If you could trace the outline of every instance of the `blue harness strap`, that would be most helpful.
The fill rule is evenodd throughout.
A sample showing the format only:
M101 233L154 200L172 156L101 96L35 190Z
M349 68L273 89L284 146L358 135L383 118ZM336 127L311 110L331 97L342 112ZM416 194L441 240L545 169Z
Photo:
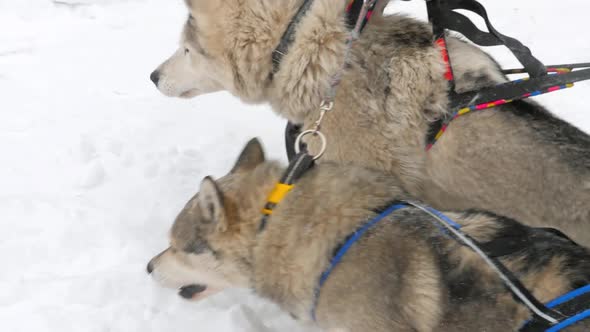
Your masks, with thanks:
M336 253L333 257L327 269L322 274L318 284L314 290L314 297L311 312L312 319L316 321L316 310L321 289L334 269L341 261L344 256L353 245L355 243L370 229L386 217L396 211L408 207L407 203L399 203L391 206L362 226L349 236L343 245L338 248Z
M581 288L574 290L559 297L547 303L546 307L558 310L566 315L568 317L553 325L549 325L535 319L525 322L524 326L519 330L522 332L531 332L535 331L552 332L556 332L561 331L582 321L590 317L590 284Z
M557 332L563 330L563 329L571 326L585 319L590 317L590 309L587 310L582 312L566 319L555 325L546 330L545 332Z
M411 202L396 202L387 208L379 211L377 216L367 222L346 238L343 244L335 250L335 254L326 269L322 274L319 281L314 290L311 311L311 318L316 322L316 311L321 289L331 274L351 247L374 226L394 212L412 206L425 212L441 222L438 226L444 234L454 237L458 241L480 253L483 259L488 261L489 265L495 268L505 284L512 293L520 296L520 302L526 305L533 314L533 319L525 322L519 331L552 332L560 331L590 317L590 285L577 289L559 297L543 306L502 264L481 251L477 242L459 230L463 227L436 209ZM556 318L550 316L553 320L544 319L546 314L556 313L560 315Z
M585 294L589 294L590 292L590 285L587 285L587 286L577 289L559 297L546 304L547 307L552 308L556 307L569 301L575 298L577 298Z

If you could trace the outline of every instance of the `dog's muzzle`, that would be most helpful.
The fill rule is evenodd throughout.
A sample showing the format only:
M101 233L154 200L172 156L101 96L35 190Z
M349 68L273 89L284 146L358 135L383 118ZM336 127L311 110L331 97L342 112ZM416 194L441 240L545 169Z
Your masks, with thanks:
M194 285L189 285L181 287L178 294L182 297L186 299L192 299L197 295L207 290L207 286L192 284ZM154 269L152 262L150 261L147 266L146 269L148 274L152 273Z

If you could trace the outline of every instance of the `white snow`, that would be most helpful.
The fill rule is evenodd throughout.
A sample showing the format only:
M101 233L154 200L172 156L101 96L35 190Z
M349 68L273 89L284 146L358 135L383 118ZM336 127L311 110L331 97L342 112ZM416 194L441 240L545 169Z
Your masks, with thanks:
M195 191L203 175L224 175L246 141L253 136L261 136L271 157L283 158L283 122L264 106L244 105L226 93L204 96L188 101L167 98L159 94L148 79L150 72L175 49L185 12L182 1L148 0L0 0L0 226L3 231L0 243L0 319L2 331L301 331L306 330L274 306L243 291L227 291L200 303L185 302L172 291L158 287L145 273L146 262L167 245L167 232L176 214ZM520 38L547 64L590 61L590 48L585 31L589 4L581 0L541 1L484 0L497 27L507 34ZM590 84L584 83L573 89L537 98L555 112L586 131L590 131L590 114L585 98L590 92ZM424 0L395 3L395 7L424 18ZM508 66L513 64L505 52L492 50Z

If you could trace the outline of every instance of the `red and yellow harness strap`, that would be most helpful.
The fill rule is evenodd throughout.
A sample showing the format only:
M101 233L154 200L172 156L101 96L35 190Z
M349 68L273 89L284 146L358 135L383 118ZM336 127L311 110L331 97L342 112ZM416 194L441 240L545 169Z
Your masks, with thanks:
M285 184L280 182L278 182L268 197L265 206L261 212L266 216L270 216L273 212L274 207L282 201L285 197L294 187L294 185Z

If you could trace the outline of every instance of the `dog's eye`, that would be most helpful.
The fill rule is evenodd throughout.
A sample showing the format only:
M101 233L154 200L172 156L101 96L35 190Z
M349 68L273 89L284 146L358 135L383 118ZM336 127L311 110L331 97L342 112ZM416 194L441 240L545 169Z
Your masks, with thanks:
M187 48L184 49L184 54L186 55L191 51Z
M206 242L202 241L196 241L196 242L188 244L184 249L185 252L195 254L202 254L211 250L209 246Z

